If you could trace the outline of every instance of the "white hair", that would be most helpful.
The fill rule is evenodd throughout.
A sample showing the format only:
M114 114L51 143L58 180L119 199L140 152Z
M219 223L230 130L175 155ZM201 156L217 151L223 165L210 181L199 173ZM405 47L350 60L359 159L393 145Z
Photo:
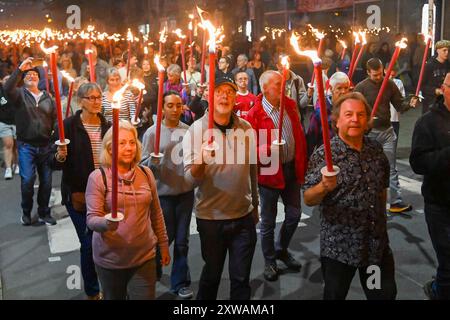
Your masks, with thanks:
M175 74L180 75L182 71L180 66L176 64L171 64L167 69L167 73Z
M348 76L343 72L335 72L329 79L329 84L331 88L334 88L336 85L341 84L345 84L350 83L350 80Z
M264 91L264 87L268 82L273 75L276 75L281 76L281 75L278 71L272 70L267 70L260 76L259 81L260 87L263 94L265 93Z

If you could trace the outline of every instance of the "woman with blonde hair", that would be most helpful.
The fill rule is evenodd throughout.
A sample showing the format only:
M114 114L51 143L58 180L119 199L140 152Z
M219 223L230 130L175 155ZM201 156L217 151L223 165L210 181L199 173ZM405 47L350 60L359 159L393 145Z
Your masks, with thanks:
M76 78L77 77L77 73L73 66L72 60L68 54L64 53L65 54L62 54L59 60L59 64L61 68L61 71L64 71L68 73L72 78Z
M157 245L161 249L161 265L169 265L170 259L168 241L164 220L158 197L155 179L150 169L137 165L141 159L141 145L138 139L136 130L128 121L119 121L118 160L118 185L117 208L124 216L124 220L117 222L108 221L105 217L111 210L112 186L111 178L112 146L112 128L107 132L103 140L100 156L101 168L94 171L89 178L86 192L87 214L87 226L94 231L93 240L93 256L99 280L106 300L140 299L155 299L156 267L155 255Z

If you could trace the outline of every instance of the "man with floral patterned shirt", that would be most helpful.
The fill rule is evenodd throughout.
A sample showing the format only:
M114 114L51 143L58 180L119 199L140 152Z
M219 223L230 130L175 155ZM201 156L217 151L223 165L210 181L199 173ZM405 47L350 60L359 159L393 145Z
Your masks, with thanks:
M396 299L396 288L393 256L389 246L385 216L387 188L389 187L389 163L379 143L364 136L368 128L368 119L370 115L370 108L361 93L351 93L343 96L337 101L332 113L332 123L337 134L331 141L331 147L334 164L340 168L340 173L333 177L322 176L321 169L325 166L323 145L317 149L311 157L304 187L304 203L310 206L320 205L321 213L321 257L322 271L325 284L324 299L345 299L357 269L367 299Z

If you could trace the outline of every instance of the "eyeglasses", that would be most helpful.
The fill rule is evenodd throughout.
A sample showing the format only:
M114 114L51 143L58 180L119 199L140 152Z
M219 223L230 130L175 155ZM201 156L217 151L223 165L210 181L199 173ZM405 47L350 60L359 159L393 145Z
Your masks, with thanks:
M86 99L90 101L90 102L101 101L102 99L102 97L100 96L93 96L89 97L83 97L83 99Z

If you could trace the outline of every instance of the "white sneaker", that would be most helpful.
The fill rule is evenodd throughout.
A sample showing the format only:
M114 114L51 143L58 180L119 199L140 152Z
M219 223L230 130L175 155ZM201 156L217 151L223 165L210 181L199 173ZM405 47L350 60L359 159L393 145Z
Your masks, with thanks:
M20 173L19 167L18 163L15 167L14 175L15 173L15 175L19 175Z
M13 177L12 173L12 169L10 168L6 168L4 177L6 181L7 180L11 180Z

